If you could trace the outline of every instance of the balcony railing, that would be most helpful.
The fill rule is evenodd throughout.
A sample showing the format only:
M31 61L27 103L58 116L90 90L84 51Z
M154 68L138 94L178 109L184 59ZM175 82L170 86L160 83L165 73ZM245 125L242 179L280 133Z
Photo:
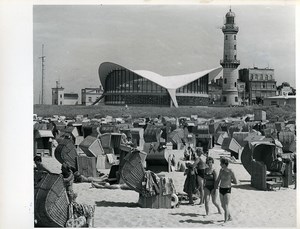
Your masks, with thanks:
M240 64L240 60L228 59L223 60L225 59L221 59L220 62L221 65L225 63L228 64Z
M231 24L227 24L229 25L225 25L222 27L222 31L224 32L228 32L232 31L237 32L239 31L239 27Z

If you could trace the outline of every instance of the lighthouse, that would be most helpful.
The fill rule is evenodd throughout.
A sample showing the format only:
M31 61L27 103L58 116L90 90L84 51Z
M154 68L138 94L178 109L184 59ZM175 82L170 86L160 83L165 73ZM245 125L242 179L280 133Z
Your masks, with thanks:
M224 27L223 25L222 29L224 36L224 47L223 58L220 62L223 68L223 75L222 98L222 104L231 106L232 105L239 105L238 98L238 91L237 87L238 71L237 69L241 62L237 58L237 34L239 30L238 26L235 25L235 15L230 9L228 13L227 11Z

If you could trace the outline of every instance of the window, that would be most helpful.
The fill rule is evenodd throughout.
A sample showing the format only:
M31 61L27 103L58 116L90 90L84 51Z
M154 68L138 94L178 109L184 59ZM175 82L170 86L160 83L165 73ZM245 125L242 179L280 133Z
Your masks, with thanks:
M223 98L223 102L226 102L226 98L227 99L225 95Z
M251 74L251 80L253 80L253 74Z
M60 98L62 98L62 94L60 94Z
M88 101L91 102L92 102L92 97L88 97Z
M227 60L227 55L225 55L225 60Z
M236 60L236 55L234 55L234 59Z
M62 105L62 101L60 101L60 105Z
M236 35L234 35L234 40L236 40Z
M235 88L237 85L236 81L234 84Z
M236 45L234 45L234 50L236 50Z
M227 79L225 78L224 80L224 84L227 84Z
M225 39L228 40L228 36L226 34Z
M235 97L235 102L238 102L238 97Z

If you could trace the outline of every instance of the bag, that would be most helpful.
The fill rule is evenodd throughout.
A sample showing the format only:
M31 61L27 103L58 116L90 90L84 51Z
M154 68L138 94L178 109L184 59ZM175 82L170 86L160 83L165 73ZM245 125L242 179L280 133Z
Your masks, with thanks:
M77 218L76 219L72 218L67 221L66 225L67 229L68 227L71 228L69 227L74 228L78 228L82 227L86 225L86 218L83 216L81 216Z

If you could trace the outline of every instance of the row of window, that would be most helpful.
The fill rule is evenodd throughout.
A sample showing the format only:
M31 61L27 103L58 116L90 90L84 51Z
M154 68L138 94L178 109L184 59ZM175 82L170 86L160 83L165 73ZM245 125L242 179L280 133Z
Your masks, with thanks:
M208 74L182 87L177 89L176 92L183 93L190 93L203 94L207 94L208 92Z
M253 98L260 97L264 98L269 97L275 96L276 94L276 92L254 92L256 93L251 93L251 97Z
M225 60L231 60L229 59L228 58L228 57L229 56L225 55ZM234 55L234 60L236 60L236 55Z
M105 88L106 92L152 92L163 93L167 93L166 89L153 82L143 78L136 74L130 71L126 70L113 70L113 71L109 73L105 83Z
M170 104L170 97L167 95L141 95L137 96L131 95L106 95L105 98L105 104L148 104L169 106Z
M224 84L227 84L227 78L224 79ZM235 81L234 86L235 87L237 87L237 83Z
M264 78L263 74L257 75L259 74L251 74L250 77L251 80L255 80L253 79L258 80L272 80L272 77L274 76L266 74Z
M228 35L225 35L225 39L228 40ZM234 40L236 40L236 35L234 35Z
M111 93L133 92L152 93L166 94L167 90L159 85L136 74L130 71L126 70L114 70L108 74L105 84L105 88L106 92ZM182 87L177 89L176 91L181 93L185 93L208 94L208 74Z
M252 83L251 86L252 89L274 89L275 87L275 85L274 84L270 84L266 83L262 82L264 83Z

